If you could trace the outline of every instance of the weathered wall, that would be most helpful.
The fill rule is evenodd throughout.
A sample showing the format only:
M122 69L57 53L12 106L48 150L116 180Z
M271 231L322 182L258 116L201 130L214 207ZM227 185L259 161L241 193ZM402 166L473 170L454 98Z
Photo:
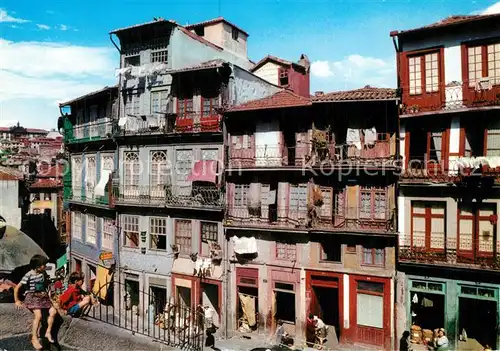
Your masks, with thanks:
M5 219L8 224L13 226L17 228L21 228L22 215L22 211L19 207L19 180L0 180L0 215Z
M230 96L229 100L236 105L250 101L266 97L274 94L281 90L279 87L270 84L262 78L258 77L247 71L238 67L233 67L233 79L232 86L230 89Z
M278 70L280 66L273 62L267 62L256 70L254 74L271 83L275 85L279 85L278 72Z

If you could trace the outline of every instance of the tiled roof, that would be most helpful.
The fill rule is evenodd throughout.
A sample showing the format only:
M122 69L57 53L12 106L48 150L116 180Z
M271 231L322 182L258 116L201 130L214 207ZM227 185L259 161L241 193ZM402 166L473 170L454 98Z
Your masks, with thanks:
M21 180L25 177L23 177L23 173L17 169L15 169L11 167L0 166L0 180Z
M31 186L31 188L58 188L63 186L62 182L60 180L44 179L37 179Z
M177 25L176 21L170 20L166 20L162 18L159 18L159 19L147 22L134 25L113 30L108 34L114 34L128 30L141 27L152 25L159 23L169 23Z
M57 164L59 165L49 166L40 166L38 172L37 177L48 178L61 178L64 174L65 169L65 165L63 164Z
M309 62L307 57L304 53L301 57L301 61L300 59L299 62L294 62L277 57L272 55L268 55L256 63L251 69L252 73L253 72L267 62L270 61L286 66L293 66L291 65L302 67L306 69L308 68L301 62L303 58L304 59L308 61L306 62Z
M391 32L391 36L397 36L403 34L411 33L423 30L438 28L467 23L480 20L499 17L500 21L500 14L487 14L485 15L456 15L448 17L439 21L422 27L401 31L395 31Z
M316 93L316 95L311 98L313 102L324 102L347 101L357 101L374 100L372 101L381 100L393 100L397 98L395 89L387 88L378 88L369 86L365 86L364 88L354 90L344 91L340 91L328 93Z
M27 133L40 133L40 134L44 133L48 133L48 131L43 129L33 128L26 128ZM0 127L0 132L9 132L14 129L19 127L17 126L14 126L10 127Z
M65 102L59 103L59 106L66 106L78 101L98 95L108 91L109 90L113 90L118 89L118 85L116 85L109 87L110 86L105 86L104 88L88 93L84 95Z
M168 72L173 74L184 72L199 70L217 68L222 66L226 61L225 61L221 59L214 59L191 66L184 67L177 70L172 71Z
M202 22L197 23L183 26L188 29L193 29L197 27L210 25L215 24L222 22L226 23L242 32L248 36L250 35L245 31L239 27L223 18L224 17L218 17L213 19Z
M239 111L243 111L260 110L269 109L286 108L293 107L310 106L312 101L308 98L300 96L288 90L284 90L279 92L278 92L271 96L256 100L253 100L243 104L229 108L228 112Z

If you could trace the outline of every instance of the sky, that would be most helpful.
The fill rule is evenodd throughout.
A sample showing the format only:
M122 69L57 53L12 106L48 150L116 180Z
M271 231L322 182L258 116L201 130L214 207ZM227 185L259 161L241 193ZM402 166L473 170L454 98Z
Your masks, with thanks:
M59 112L58 103L116 83L115 70L119 64L118 52L111 43L108 33L114 29L148 21L156 17L172 19L183 25L222 16L249 32L248 55L255 62L269 54L296 61L302 53L307 54L311 62L311 92L353 89L368 85L382 87L396 87L394 48L389 31L414 28L435 22L451 15L500 12L500 1L482 0L363 0L162 0L126 0L86 1L66 0L50 1L0 0L0 127L17 122L26 127L51 129L56 127Z

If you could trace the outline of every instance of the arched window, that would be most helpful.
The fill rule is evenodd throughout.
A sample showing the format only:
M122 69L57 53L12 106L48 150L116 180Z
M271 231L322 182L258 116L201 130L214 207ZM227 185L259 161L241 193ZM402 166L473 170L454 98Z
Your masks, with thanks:
M138 186L139 184L140 164L138 152L126 152L124 156L124 186Z
M155 151L151 153L151 166L150 181L150 185L153 186L165 185L169 184L168 179L169 175L168 168L168 164L167 153L164 151Z

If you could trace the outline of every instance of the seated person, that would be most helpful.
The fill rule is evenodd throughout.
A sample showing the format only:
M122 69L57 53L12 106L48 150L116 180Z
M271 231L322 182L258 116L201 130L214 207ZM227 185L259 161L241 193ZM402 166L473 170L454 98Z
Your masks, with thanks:
M59 297L59 301L61 308L67 311L70 316L77 317L81 316L83 309L91 304L92 300L90 296L81 288L84 282L84 274L80 272L72 272L69 278L69 285L65 292Z

